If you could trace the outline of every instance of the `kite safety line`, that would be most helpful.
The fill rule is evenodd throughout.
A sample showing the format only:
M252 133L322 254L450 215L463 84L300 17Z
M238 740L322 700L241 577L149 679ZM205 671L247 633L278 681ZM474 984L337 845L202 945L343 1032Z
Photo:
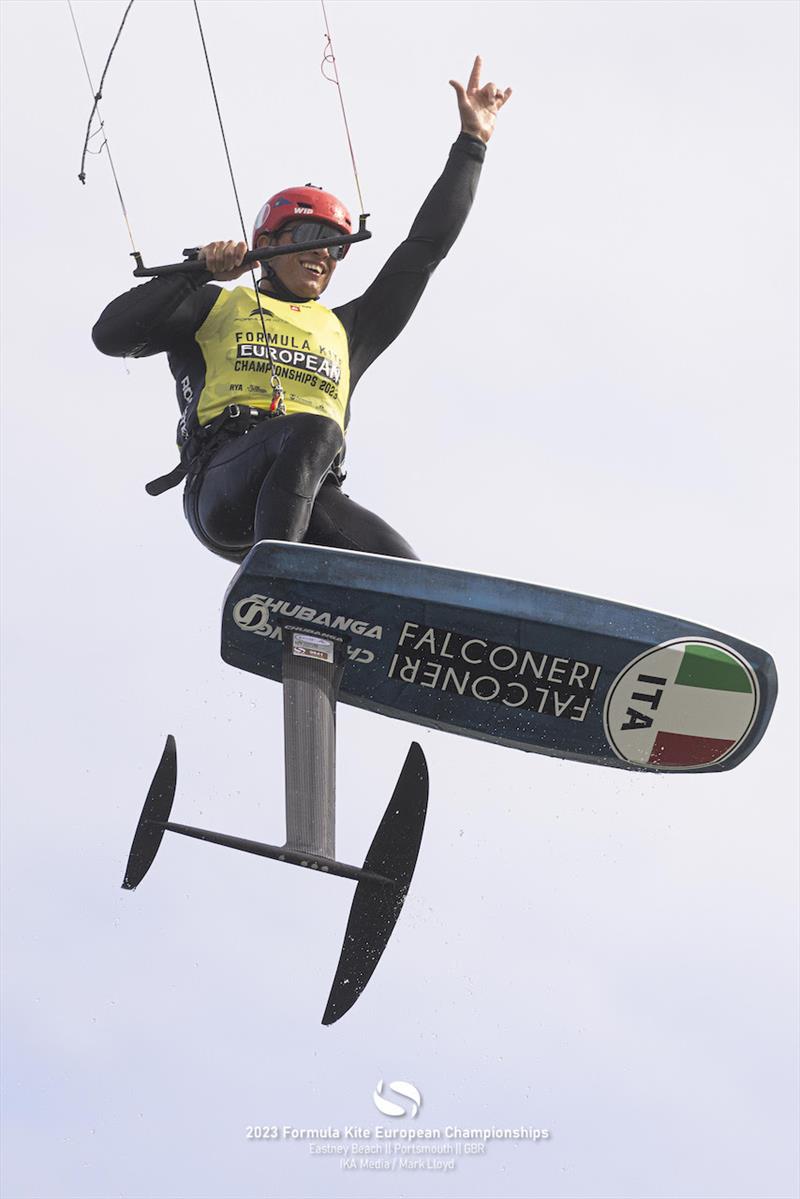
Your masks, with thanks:
M79 177L82 183L86 182L85 164L87 153L100 153L106 147L114 180L136 263L135 277L153 277L170 273L203 271L204 267L196 249L184 250L185 261L152 268L144 266L141 254L137 251L127 211L99 109L103 88L113 55L119 42L134 0L129 0L104 66L98 90L93 85L71 0L67 0L80 51L93 99L93 103L84 144ZM357 192L361 209L358 232L342 236L331 231L326 236L308 244L308 249L322 249L365 240L372 236L366 225L363 198L325 4L322 0L326 47L321 67L323 76L337 87ZM243 239L248 244L249 237L244 218L199 8L197 0L193 0L193 5L232 186ZM283 412L283 391L277 373L277 357L268 337L263 312L259 308L263 335L270 367L273 392L272 412ZM270 245L249 250L246 257L247 266L256 261L265 262L282 254L294 252L289 246ZM103 139L99 150L90 150L90 141L101 134ZM250 271L254 292L259 291L255 270ZM331 65L333 76L325 72L326 64ZM93 130L96 115L99 126Z
M111 59L134 1L129 0L101 76L99 88L95 90L90 73L71 0L67 0L70 13L86 75L94 101L88 123L81 161L81 165L78 178L85 186L86 180L85 164L87 153L99 154L106 149L115 185L120 202L133 253L137 253L131 226L115 167L109 142L99 108L104 83ZM102 132L103 140L99 150L93 152L89 148L89 141ZM99 121L99 128L92 134L92 123L96 114Z
M218 121L237 208L243 239L246 243L249 239L245 224L226 136L205 38L199 10L197 0L193 0L193 5L198 27Z
M249 238L245 224L217 94L199 10L197 0L192 0L198 26L214 102L235 199L243 240L249 244ZM270 411L277 414L285 413L284 391L277 373L277 361L274 349L268 338L263 309L259 300L258 308L266 350L268 356L271 374L270 383L273 393ZM250 272L254 292L259 296L258 283L255 272L255 267L251 265Z
M361 213L366 213L356 163L353 145L350 133L341 85L324 0L320 0L326 31L326 45L320 69L323 77L337 87L354 175ZM326 64L330 64L334 72L333 76L327 74L325 70Z

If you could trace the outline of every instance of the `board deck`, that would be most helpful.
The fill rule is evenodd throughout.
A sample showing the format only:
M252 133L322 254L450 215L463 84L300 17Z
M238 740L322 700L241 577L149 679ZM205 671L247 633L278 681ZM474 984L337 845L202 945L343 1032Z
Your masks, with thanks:
M233 666L281 682L283 626L306 630L306 653L314 654L314 634L334 633L345 640L346 660L339 696L341 701L388 716L522 750L618 768L679 772L727 770L739 764L756 746L767 726L777 695L776 665L766 651L698 624L619 603L535 585L387 557L281 542L261 542L254 547L230 584L223 606L222 658Z

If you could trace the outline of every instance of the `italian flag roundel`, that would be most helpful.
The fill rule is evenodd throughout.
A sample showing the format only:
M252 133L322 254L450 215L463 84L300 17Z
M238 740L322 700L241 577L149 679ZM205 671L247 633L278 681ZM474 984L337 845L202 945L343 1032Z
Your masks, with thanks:
M617 756L631 764L663 770L696 770L722 761L748 736L758 709L758 683L752 668L735 650L715 642L689 639L672 641L647 651L623 669L610 689L605 702L604 725L607 738Z

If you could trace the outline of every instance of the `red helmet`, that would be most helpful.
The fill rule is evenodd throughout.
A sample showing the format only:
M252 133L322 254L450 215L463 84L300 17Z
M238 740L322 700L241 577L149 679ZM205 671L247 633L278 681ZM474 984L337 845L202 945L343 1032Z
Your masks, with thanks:
M331 194L311 184L304 187L288 188L271 197L260 209L253 228L252 243L254 249L261 234L275 234L288 222L301 219L319 221L333 226L346 235L352 234L352 223L350 214L344 204Z

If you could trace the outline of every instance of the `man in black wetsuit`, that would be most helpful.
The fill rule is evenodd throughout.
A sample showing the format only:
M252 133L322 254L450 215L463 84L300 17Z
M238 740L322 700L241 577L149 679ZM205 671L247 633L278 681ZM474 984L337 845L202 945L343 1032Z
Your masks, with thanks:
M409 544L384 521L352 501L341 489L341 463L352 392L364 371L403 330L433 271L455 242L471 207L485 151L499 111L512 92L480 83L481 59L476 59L466 88L454 81L462 127L442 174L425 201L406 240L396 249L364 295L330 311L316 302L329 283L344 248L303 250L265 262L258 290L217 288L212 281L234 281L250 268L240 266L248 247L245 242L211 242L199 252L208 269L197 275L160 276L114 300L104 311L92 332L96 347L108 355L141 357L167 352L182 416L177 430L182 466L147 488L155 495L188 476L183 505L191 528L206 547L229 560L240 562L256 540L294 541L415 559ZM349 214L336 198L310 186L278 192L258 213L253 245L302 243L351 230Z

